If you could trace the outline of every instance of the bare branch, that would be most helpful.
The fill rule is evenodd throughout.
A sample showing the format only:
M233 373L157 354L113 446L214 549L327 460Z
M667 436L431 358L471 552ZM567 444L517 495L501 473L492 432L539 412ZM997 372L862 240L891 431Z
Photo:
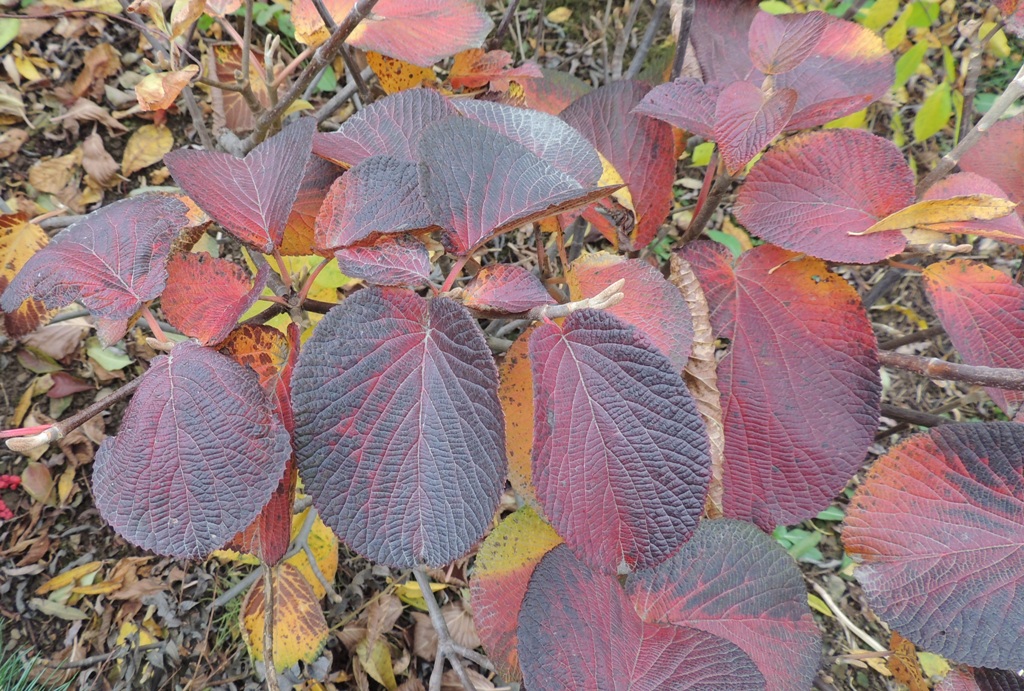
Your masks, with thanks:
M929 358L886 351L881 351L878 358L882 365L919 373L933 379L949 381L957 381L975 385L987 386L1009 390L1024 391L1024 370L1007 368L999 368L952 363L936 358Z
M648 24L644 35L632 59L629 67L622 77L625 79L635 79L640 73L656 37L658 28L668 14L670 6L670 0L659 0Z
M417 567L413 571L427 606L431 621L438 637L438 651L430 681L430 691L439 691L440 687L441 674L438 670L443 668L444 659L450 661L452 666L466 691L475 691L475 687L466 670L457 649L459 648L452 639L445 620L430 585L430 581L423 567Z
M684 63L690 31L695 10L695 0L683 0L683 4L678 31L676 38L676 46L671 75L671 81L677 79L681 74Z

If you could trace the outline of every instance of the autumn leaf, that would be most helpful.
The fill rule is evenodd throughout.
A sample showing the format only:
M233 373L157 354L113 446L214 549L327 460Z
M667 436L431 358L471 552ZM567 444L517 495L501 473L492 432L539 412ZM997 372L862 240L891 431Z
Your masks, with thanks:
M366 55L367 63L377 77L381 87L386 94L392 94L408 89L421 87L427 84L435 84L437 80L432 68L419 66L372 51L367 51Z
M122 174L127 177L162 160L163 156L170 151L173 146L173 136L170 130L164 125L142 125L131 137L126 146L122 162Z
M862 232L851 232L850 235L865 235L892 230L900 230L969 221L986 221L1004 217L1013 212L1018 205L1014 202L985 194L959 196L947 199L926 200L913 204L885 217Z
M10 282L32 256L48 243L48 237L41 227L28 221L26 214L9 214L0 216L0 295L4 292ZM29 299L14 311L6 313L0 310L4 332L11 338L17 338L35 330L48 314L45 307L39 300Z
M179 71L152 73L143 78L135 87L135 93L142 111L153 111L167 109L172 105L182 90L199 71L198 65L190 65Z

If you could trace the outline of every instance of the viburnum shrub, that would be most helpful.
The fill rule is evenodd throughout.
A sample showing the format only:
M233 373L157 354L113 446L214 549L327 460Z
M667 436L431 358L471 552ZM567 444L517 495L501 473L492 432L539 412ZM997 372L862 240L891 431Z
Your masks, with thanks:
M78 301L93 313L101 341L114 344L142 315L164 353L117 397L135 391L117 435L104 441L95 458L92 492L101 515L128 541L159 554L198 560L227 545L278 566L287 552L298 479L321 518L350 549L372 561L413 572L426 592L424 567L442 567L478 549L470 581L476 627L497 673L533 689L808 689L819 667L820 640L797 564L765 531L817 516L862 468L881 416L880 364L984 384L1009 418L1024 400L1024 383L1006 368L1024 368L1024 288L1002 272L970 259L948 259L979 236L1024 245L1024 116L995 122L1024 89L1021 73L976 127L915 187L915 175L896 144L861 129L815 129L885 96L893 81L894 61L874 32L822 12L773 16L748 0L698 0L689 35L702 77L684 76L656 86L625 78L596 88L528 66L512 69L506 53L461 52L444 85L423 67L485 38L490 20L470 2L380 2L369 21L355 25L375 3L337 2L329 30L312 2L295 4L296 34L338 49L345 37L366 50L392 90L328 133L301 113L242 157L220 151L180 149L164 159L182 194L144 194L105 206L62 232L25 262L0 298L7 320L29 330L50 310ZM1024 428L1015 422L945 425L903 441L875 464L853 497L842 533L868 600L881 618L915 644L963 665L943 684L946 689L1020 688L1011 671L1024 667ZM830 265L883 263L901 254L921 263L927 295L966 366L880 351L860 296ZM714 142L717 147L688 229L665 266L649 251L671 211L680 130ZM295 569L280 567L252 590L243 608L260 609L278 591L271 617L310 627L314 658L328 631L315 594ZM764 243L739 253L698 236L736 181L735 219ZM236 238L257 269L189 249L212 222ZM322 269L332 263L362 284L333 306L308 295ZM541 275L507 259L504 233L532 225ZM53 441L69 430L68 422L7 434L14 449ZM453 644L438 614L442 652L469 685L461 659L480 657ZM606 237L606 251L568 258L577 253L587 223ZM153 316L153 303L188 340L168 342ZM289 271L287 255L323 257L312 271ZM497 509L509 483L520 508L502 519ZM262 295L271 309L239 321ZM1020 28L1020 10L1004 2L1010 28ZM291 317L281 330L264 323L276 313ZM254 142L275 125L258 121Z

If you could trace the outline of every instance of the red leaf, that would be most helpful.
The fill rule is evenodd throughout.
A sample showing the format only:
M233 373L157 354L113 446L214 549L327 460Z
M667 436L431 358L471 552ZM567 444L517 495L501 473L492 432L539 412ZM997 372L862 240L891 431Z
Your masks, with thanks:
M314 245L314 231L316 218L332 184L341 175L341 170L333 164L315 155L309 155L295 201L286 224L279 252L284 256L306 256L317 253L324 254L317 251Z
M939 684L934 687L936 691L1024 691L1024 678L1011 671L980 668L959 667L952 670Z
M199 206L243 243L267 255L281 244L286 225L299 188L311 149L316 123L314 118L302 118L259 145L244 158L238 158L222 152L179 149L166 155L164 161L176 181Z
M678 128L709 139L714 138L714 129L716 121L716 108L721 90L720 86L713 84L703 84L700 80L690 77L682 77L672 82L659 85L650 91L636 107L633 112L662 120Z
M316 247L322 250L331 250L358 243L374 235L401 233L429 228L434 224L420 190L417 164L389 156L378 155L364 159L332 184L316 220Z
M821 652L821 636L808 605L805 585L799 569L790 555L770 537L748 523L727 519L703 520L692 539L672 558L652 570L636 572L628 577L626 588L639 615L646 621L667 623L696 628L734 643L750 657L767 681L767 691L784 691L811 688L819 667Z
M735 82L724 89L718 97L713 138L718 144L729 175L736 175L783 130L793 111L797 98L796 92L788 88L776 89L767 99L760 88L749 82Z
M788 249L832 261L847 263L873 263L902 252L907 242L900 231L887 231L861 236L849 235L865 230L882 218L915 202L913 174L899 149L889 141L861 130L840 129L803 134L786 139L765 154L755 165L740 189L735 209L736 217L749 231L767 241Z
M525 312L535 307L552 304L556 302L548 292L541 281L532 273L521 266L504 264L495 264L483 268L464 289L463 303L471 309L485 312L490 311L505 313L514 313Z
M519 616L518 634L520 657L526 688L663 690L668 689L687 689L695 691L745 691L764 688L765 680L746 654L731 642L697 629L646 623L639 618L615 578L591 571L563 545L553 548L534 570Z
M377 101L347 120L336 132L315 134L313 148L315 154L342 166L351 167L372 156L385 155L412 162L419 161L418 146L423 131L428 125L458 112L449 101L431 89L417 88L403 91Z
M929 300L954 346L967 364L993 367L1024 368L1024 349L1020 346L1024 340L1024 287L1002 272L980 263L966 260L952 260L930 264L924 271L925 285ZM986 391L1005 413L1012 417L1024 400L1024 392L995 389L987 386Z
M273 411L272 402L254 375L223 354L190 342L182 342L167 355L154 359L126 412L119 434L103 441L94 461L93 494L101 514L122 536L139 547L176 558L201 559L222 546L252 522L277 486L291 452L288 432Z
M603 172L603 167L597 152L584 136L560 119L546 113L480 100L457 100L453 103L460 112L524 146L537 156L547 161L556 169L574 179L582 186L592 186L598 184Z
M220 347L221 351L230 356L238 363L255 371L261 384L268 393L275 397L278 415L290 433L294 430L294 419L291 407L290 381L300 338L297 326L289 325L288 336L268 325L242 324L232 331Z
M384 236L372 242L347 247L336 250L335 257L342 272L350 277L364 280L372 284L391 286L418 286L427 282L431 270L430 255L424 244L410 234Z
M758 12L751 23L748 36L751 60L754 66L764 74L778 74L792 70L805 60L814 50L824 33L827 23L827 15L819 10L810 12L775 15L765 12Z
M857 111L887 94L894 80L894 65L892 57L879 35L855 23L826 15L820 39L808 55L793 68L776 76L775 88L793 88L799 94L795 111L785 129L790 130L809 128ZM765 77L754 65L750 53L761 54L765 47L758 43L751 52L749 37L755 18L762 13L756 0L708 0L697 7L690 35L706 81L724 86L735 81L749 81L759 86ZM763 35L759 26L753 35L759 40ZM813 22L818 20L792 20L788 21ZM797 42L786 44L796 48ZM761 19L759 23L773 20Z
M461 117L449 117L429 127L420 141L420 185L433 217L444 231L442 241L452 253L462 255L469 253L493 236L533 221L584 206L611 192L614 188L585 188L519 143L475 121Z
M52 310L79 300L97 319L98 333L103 343L112 344L125 335L129 321L144 303L157 297L164 288L166 278L165 261L180 230L189 225L186 205L173 197L149 194L120 201L104 207L64 230L29 260L0 297L0 306L6 312L14 312L24 300L34 296Z
M470 49L455 56L454 64L449 75L450 85L455 89L474 89L490 85L491 90L503 92L508 90L512 80L523 82L543 77L539 67L534 62L525 62L517 68L511 68L513 60L511 54L502 50L493 50L485 52L481 49Z
M995 123L988 131L982 134L976 144L965 153L960 162L961 170L977 174L995 183L1008 194L1008 198L1019 203L1024 202L1024 126L1024 112L1012 118ZM1018 207L1017 213L1024 216L1024 208Z
M231 540L228 547L256 557L266 564L275 565L280 562L287 553L291 540L291 531L297 472L295 463L293 458L287 463L284 474L269 500L252 523Z
M60 398L84 391L95 391L94 386L62 371L58 371L51 374L53 381L53 385L47 392L48 398Z
M1024 523L1024 427L1015 422L944 425L908 439L875 463L850 503L842 536L846 551L860 563L855 573L874 611L914 644L955 661L973 665L1016 670L1024 666L1024 553L1021 527Z
M478 47L493 27L493 23L485 11L472 0L381 0L373 8L368 18L362 21L351 34L348 43L360 49L373 51L425 67L468 48ZM328 32L312 0L297 0L291 12L297 38L306 43L320 43L327 39ZM356 5L356 0L326 0L325 5L335 21L340 23Z
M213 257L206 252L175 255L167 264L168 280L160 303L169 322L183 333L197 339L204 345L211 345L224 340L237 322L240 316L254 304L266 285L269 271L264 263L254 280L242 268L230 261Z
M625 279L623 300L605 311L644 332L671 362L675 371L682 373L690 354L694 334L691 313L681 292L664 278L658 270L645 261L638 259L626 259L616 255L602 252L583 256L571 265L567 278L571 299L576 300L593 297L619 279Z
M770 245L762 245L740 256L732 280L735 291L708 292L716 336L731 327L731 348L718 366L725 430L724 512L730 517L750 520L766 530L810 518L826 507L860 468L878 425L881 393L876 340L857 292L819 260L803 258ZM708 241L690 245L684 253L702 285L711 285L721 270L706 271L726 261L723 248Z
M578 78L567 73L549 69L541 68L542 79L524 79L523 86L527 107L556 116L572 102L591 90L591 86Z
M422 562L439 567L464 555L489 529L507 478L503 420L497 396L498 379L494 361L480 328L464 307L444 297L427 301L408 290L368 288L354 294L325 316L301 351L293 380L293 401L297 423L295 441L300 473L325 523L354 550L375 561L406 569Z
M672 200L672 186L675 179L675 164L674 141L670 127L665 123L632 112L649 90L648 86L632 81L617 81L594 90L576 100L561 113L560 117L581 132L618 171L630 191L636 212L636 224L632 232L633 249L643 248L653 240L669 212Z
M1019 215L1012 213L1006 216L986 221L967 221L952 223L930 225L928 228L948 233L975 234L992 237L1015 244L1024 244L1024 222ZM928 189L922 196L922 200L948 199L959 196L983 194L1009 200L1009 195L997 184L975 173L956 173L940 181Z
M704 425L679 373L647 336L609 314L589 309L572 313L561 326L554 323L539 324L529 342L535 400L532 477L543 512L574 552L595 568L614 574L623 562L631 569L651 567L669 558L692 534L703 509L710 469L710 459Z

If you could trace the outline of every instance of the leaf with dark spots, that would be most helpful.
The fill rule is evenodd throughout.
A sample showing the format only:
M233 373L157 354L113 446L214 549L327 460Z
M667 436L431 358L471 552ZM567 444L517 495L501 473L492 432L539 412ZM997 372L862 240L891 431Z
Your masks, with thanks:
M355 551L377 562L406 569L424 562L438 568L464 555L489 529L506 480L504 425L497 393L497 371L482 331L464 307L444 297L427 301L408 290L368 288L354 294L326 315L302 349L293 379L293 402L297 422L295 440L300 474L324 522Z
M735 82L722 90L717 101L713 138L718 144L729 175L736 175L784 129L793 111L798 96L793 89L785 88L776 89L770 96L766 96L761 89L749 82Z
M401 233L429 228L434 224L420 190L417 164L389 156L378 155L367 158L357 164L333 183L316 219L316 247L322 250L333 250L361 242L374 235Z
M610 253L602 252L582 256L572 264L566 276L572 301L593 297L620 279L625 279L622 301L604 310L644 332L672 363L675 371L681 373L686 365L693 341L693 327L691 313L681 292L664 278L659 271L647 262L639 259L627 259Z
M266 263L261 267L255 278L251 278L246 271L235 263L203 253L178 254L169 260L167 266L168 280L161 299L161 306L169 322L184 334L197 339L203 345L217 344L226 338L242 314L252 306L263 291L268 278L268 269Z
M312 138L317 126L314 118L301 118L257 146L243 159L222 152L179 149L166 155L164 161L176 181L201 208L239 240L253 249L268 254L281 245L286 226L301 183L312 146Z
M527 689L592 689L596 691L651 691L670 689L697 691L751 691L765 688L765 680L748 656L733 643L695 628L643 622L634 610L621 587L612 576L591 571L564 546L556 546L544 556L533 572L519 616L518 639L519 657Z
M756 68L765 74L778 74L792 70L810 55L821 39L827 24L827 15L819 10L805 13L796 13L776 15L765 12L758 12L751 23L748 35L751 62Z
M850 503L842 534L845 549L859 564L855 573L874 612L916 645L954 661L979 666L1017 670L1024 666L1024 497L1024 425L998 422L940 426L904 441L875 463Z
M534 396L532 367L529 355L529 341L538 324L533 324L525 328L508 350L499 365L499 399L502 405L506 426L506 445L510 483L513 489L525 503L536 510L541 511L532 482L532 453L534 437Z
M33 255L47 245L49 241L47 234L39 225L29 222L29 217L26 213L0 214L0 296L4 293L12 279L16 276ZM18 339L36 330L49 316L44 303L34 298L30 298L11 311L0 310L0 331L11 339Z
M928 298L951 341L966 364L991 367L1023 368L1024 361L1024 288L1008 275L978 262L960 259L933 263L924 270L924 283ZM986 387L987 392L1007 416L1014 416L1024 401L1024 392Z
M470 282L464 290L463 303L471 309L483 312L493 312L514 314L527 311L535 307L557 303L541 282L532 272L518 265L494 264L483 268Z
M651 242L668 215L672 201L672 186L675 179L675 159L674 141L671 129L667 124L632 111L650 90L648 86L636 81L617 81L594 90L579 98L561 113L560 117L584 135L591 143L616 169L622 177L632 197L636 220L631 236L634 250L642 248Z
M614 574L623 563L629 568L647 568L666 560L692 535L703 508L710 470L710 459L705 429L694 403L673 364L646 335L607 312L586 309L571 314L561 326L551 322L539 325L530 337L529 348L535 398L532 478L543 513L576 554L592 567Z
M629 576L625 587L638 613L645 621L668 623L696 628L721 637L737 645L751 658L767 681L767 691L787 691L810 688L819 668L821 652L821 635L809 608L804 581L794 559L773 539L749 523L727 519L703 520L692 538L669 560L651 570L639 571Z
M37 298L52 310L79 301L96 317L99 337L106 344L116 343L126 333L128 324L144 303L157 297L164 288L167 275L165 263L178 232L189 225L186 205L172 197L154 194L147 194L113 203L100 209L62 231L44 248L31 257L0 297L0 308L11 314L28 298Z
M475 89L488 86L491 92L508 92L512 80L520 84L529 80L543 77L537 64L531 61L524 62L518 67L512 67L513 59L511 54L503 50L495 50L485 51L481 48L472 48L461 52L455 56L448 80L453 89Z
M300 340L298 326L293 323L288 327L287 334L267 325L243 324L234 329L220 345L221 351L230 356L240 364L255 371L261 384L268 393L274 396L278 415L290 433L294 430L294 419L291 408L290 381Z
M902 252L907 242L901 231L893 230L858 236L851 235L867 230L879 220L915 202L913 174L898 147L887 140L862 130L840 129L803 134L788 138L769 151L756 163L740 189L735 208L736 217L751 233L783 248L832 261L847 263L873 263Z
M597 152L585 137L558 117L546 113L480 100L454 100L454 105L463 114L520 143L536 155L550 163L553 167L571 177L584 186L596 186L602 175L603 167Z
M202 559L225 544L253 521L278 485L291 452L288 432L276 415L270 398L253 373L216 351L186 341L175 346L169 354L154 359L125 414L119 434L103 441L97 453L93 469L93 494L100 513L120 535L137 546L175 558Z
M460 116L447 118L427 128L420 141L420 186L435 221L444 231L442 239L447 249L458 255L468 254L491 237L533 221L582 207L614 191L614 187L602 188L584 187L521 144L478 122Z
M718 366L718 384L722 395L725 435L724 510L725 516L752 521L765 530L811 518L830 504L861 466L879 423L881 390L877 346L870 322L856 290L819 260L797 255L770 245L762 245L740 256L733 272L731 292L716 290L707 293L716 335L731 328L731 347ZM720 252L708 241L690 244L683 253L703 285L712 286L721 277Z
M634 112L664 121L687 132L713 140L716 120L716 110L721 87L715 84L705 84L696 78L682 77L670 82L659 85L646 94L641 102L635 107Z
M428 125L458 112L450 102L432 89L417 88L403 91L376 101L347 120L336 132L315 134L313 144L313 150L315 154L344 167L351 167L372 156L385 155L404 161L415 162L419 160L418 144L423 131Z
M330 252L318 251L315 246L314 232L316 219L331 186L342 172L337 166L311 153L306 166L293 206L286 224L279 250L283 256L307 256L313 254L325 254L329 256Z
M335 251L335 257L340 269L345 275L363 280L373 285L398 286L419 286L426 283L431 271L430 254L422 242L412 235L401 234L383 236L373 241L342 248Z
M563 541L556 533L531 507L526 506L505 518L488 536L478 550L470 583L475 627L490 658L497 665L502 676L509 680L522 680L519 664L517 637L518 617L533 571L544 555Z

